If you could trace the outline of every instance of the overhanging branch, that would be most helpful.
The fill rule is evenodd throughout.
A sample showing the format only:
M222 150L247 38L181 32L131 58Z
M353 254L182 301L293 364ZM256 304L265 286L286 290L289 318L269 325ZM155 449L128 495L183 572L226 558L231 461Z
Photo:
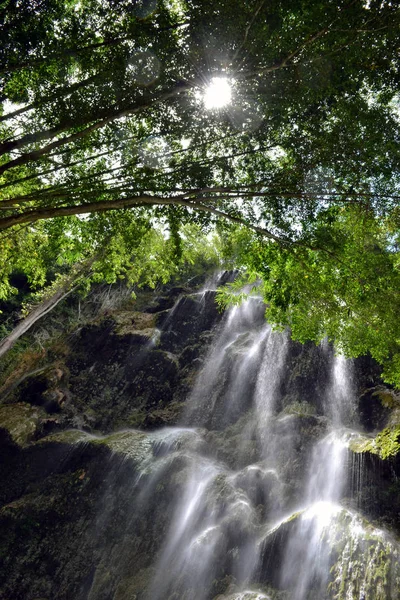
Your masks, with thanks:
M219 218L244 226L253 231L281 243L290 243L289 239L285 239L278 236L266 229L252 224L240 217L222 211L216 208L211 205L203 204L203 202L215 202L216 197L203 198L200 200L188 200L180 196L168 198L163 198L155 196L143 195L135 197L106 201L87 203L79 205L58 207L51 206L29 211L16 215L0 219L0 231L6 230L12 227L26 223L33 223L38 221L52 218L109 211L119 209L124 209L157 206L182 206L197 211L205 212L216 216Z

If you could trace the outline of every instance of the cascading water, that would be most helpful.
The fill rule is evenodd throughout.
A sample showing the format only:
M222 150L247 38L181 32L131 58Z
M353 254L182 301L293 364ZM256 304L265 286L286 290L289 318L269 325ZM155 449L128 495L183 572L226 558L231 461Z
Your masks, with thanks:
M133 317L147 329L109 338L102 333L106 351L87 363L87 377L101 377L103 368L114 381L114 395L100 394L95 405L103 409L108 398L111 408L104 417L106 435L89 434L82 430L62 431L46 437L25 451L10 449L10 455L28 481L23 502L14 503L12 479L10 504L5 509L6 525L20 507L27 510L23 529L17 520L17 532L33 532L29 552L21 551L23 566L31 556L46 557L54 549L64 556L59 566L55 559L45 567L58 587L50 593L50 582L30 592L24 583L10 583L9 590L23 589L19 595L0 592L0 599L33 600L52 597L81 600L400 600L400 551L398 542L374 521L374 498L365 493L365 461L353 459L352 440L366 435L356 409L351 362L335 356L327 342L318 347L292 343L287 332L274 332L264 319L265 305L254 297L220 315L215 307L215 288L232 274L219 274L194 294L181 287L151 303L148 311ZM33 516L48 496L51 519L41 547ZM51 462L42 461L49 476L35 497L36 477L35 454ZM86 372L78 371L73 389L79 397ZM127 417L141 420L141 428L118 429L130 425ZM126 365L121 364L119 344L127 349ZM60 498L58 522L54 516L57 493ZM108 364L115 344L118 361ZM131 327L132 315L124 315L125 327ZM68 527L77 511L76 529ZM153 328L147 327L154 315Z
M338 549L351 530L355 546L361 547L365 529L355 514L345 511L340 503L346 488L347 445L353 412L350 365L341 357L334 357L326 347L320 349L330 367L320 416L297 415L281 405L282 389L287 378L289 345L287 333L275 333L263 320L263 304L254 298L227 312L188 400L183 420L186 427L196 427L195 432L204 443L177 451L186 464L181 471L179 495L171 507L172 518L156 566L156 572L147 594L147 600L171 599L206 600L216 597L230 599L271 598L271 584L288 598L295 600L333 598L351 600L367 598L351 577L340 582L338 593L331 574L339 569ZM305 453L305 467L294 483L287 478L299 436L296 416L319 429L319 435ZM227 464L223 445L215 441L219 431L227 428L235 432L234 458ZM218 580L226 583L225 596L218 596ZM270 559L275 552L279 559Z
M314 445L306 480L302 511L287 547L284 565L281 576L282 587L291 589L293 600L306 600L312 588L317 591L320 598L324 596L329 577L330 563L329 549L324 539L333 520L340 511L339 501L342 495L345 483L347 450L345 425L351 425L343 420L350 414L354 399L352 393L349 366L342 356L334 357L330 384L327 390L325 401L325 410L331 417L331 428L328 435Z

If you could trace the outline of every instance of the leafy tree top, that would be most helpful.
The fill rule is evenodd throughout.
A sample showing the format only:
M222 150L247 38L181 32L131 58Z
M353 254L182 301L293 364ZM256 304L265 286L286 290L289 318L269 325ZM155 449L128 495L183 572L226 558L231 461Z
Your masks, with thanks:
M176 266L182 258L182 227L191 223L206 234L217 226L227 253L246 269L248 278L261 277L270 320L290 326L298 339L318 339L327 334L349 355L369 351L382 362L396 363L399 343L399 181L399 87L400 11L393 1L275 0L254 2L173 0L106 1L6 0L2 5L2 46L0 50L0 224L1 274L0 293L5 298L11 291L9 276L17 268L27 273L33 285L44 285L51 263L61 272L71 265L96 254L98 277L112 278L134 269L137 250L153 230L169 232L169 261ZM232 100L224 109L206 111L201 97L213 77L226 77L232 87Z

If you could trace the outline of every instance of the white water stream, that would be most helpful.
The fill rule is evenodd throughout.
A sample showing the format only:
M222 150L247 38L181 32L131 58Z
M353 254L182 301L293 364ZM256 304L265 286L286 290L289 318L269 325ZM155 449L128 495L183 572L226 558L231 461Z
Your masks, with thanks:
M343 583L346 565L339 551L347 552L347 564L354 560L354 548L365 554L365 568L357 567L366 582L371 546L363 541L367 534L361 518L345 509L342 502L347 490L350 428L354 425L354 393L352 387L351 364L325 347L319 348L328 373L323 396L316 411L312 411L313 398L306 396L297 404L286 406L283 391L292 375L290 370L291 352L287 333L275 333L263 320L264 306L254 297L227 312L187 401L183 428L166 428L153 435L153 456L144 463L143 472L151 472L141 493L143 498L150 494L175 464L180 465L174 475L176 493L170 505L168 524L150 587L147 593L147 600L252 600L271 599L269 586L287 593L282 598L290 600L374 600L365 595L366 584L356 584L350 575ZM226 582L223 596L217 583L222 581ZM375 538L383 539L380 532Z

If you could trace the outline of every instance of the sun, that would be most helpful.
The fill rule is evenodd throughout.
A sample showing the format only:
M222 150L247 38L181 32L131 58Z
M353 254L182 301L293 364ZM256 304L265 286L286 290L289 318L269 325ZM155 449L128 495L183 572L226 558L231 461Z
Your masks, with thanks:
M206 109L219 109L224 107L230 103L232 95L232 90L231 85L227 79L222 77L214 77L206 88L203 97L204 105Z

